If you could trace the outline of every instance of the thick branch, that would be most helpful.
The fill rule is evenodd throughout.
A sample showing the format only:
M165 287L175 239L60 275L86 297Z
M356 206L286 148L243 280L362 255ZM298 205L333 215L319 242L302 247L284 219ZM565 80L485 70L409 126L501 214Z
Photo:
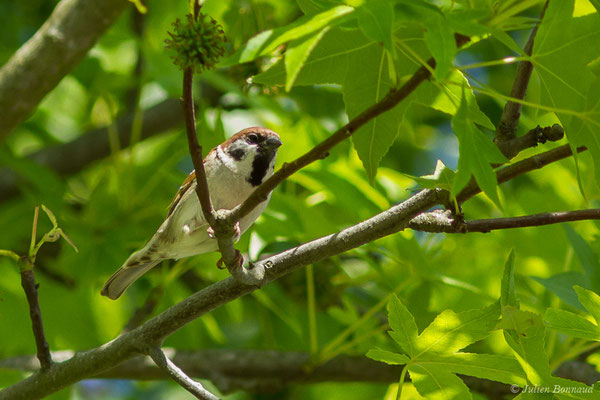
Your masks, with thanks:
M62 0L56 7L49 18L30 40L22 46L0 70L0 140L4 139L13 128L28 117L35 109L44 96L54 88L80 61L106 30L117 18L129 3L124 0Z
M493 230L506 229L521 228L554 224L568 222L586 220L596 220L600 219L600 209L590 209L586 210L564 211L557 212L543 213L525 216L465 221L460 221L455 219L447 212L435 211L419 215L412 219L409 224L410 229L434 233L438 232L451 233L466 233L479 232L486 233Z
M430 77L430 68L435 68L435 60L431 57L427 62L429 69L422 65L400 89L392 88L384 98L358 115L325 140L297 159L289 163L285 163L274 175L264 182L240 205L233 209L230 217L230 221L236 221L246 215L260 203L266 200L269 193L278 185L294 173L315 161L326 157L332 148L352 135L355 131L374 118L393 108L407 97L424 81ZM460 47L469 41L468 37L457 35L456 40L457 46Z
M71 142L41 150L29 156L32 161L49 168L61 175L68 175L79 172L87 165L97 160L107 157L110 153L108 128L100 128L86 132ZM143 113L141 139L147 138L177 127L181 124L181 107L178 99L168 99L142 112ZM0 168L0 202L18 194L19 177L15 172L8 168ZM116 121L116 127L119 137L119 143L123 146L129 146L131 137L131 132L135 116L133 112Z
M165 354L189 376L201 379L210 379L224 394L239 390L257 393L272 393L280 390L286 385L297 383L342 382L373 382L388 383L397 382L402 366L396 366L374 361L363 356L338 356L321 365L311 369L305 367L310 363L310 354L305 352L283 352L271 350L247 350L213 349L194 351L177 351L173 349L164 349ZM138 356L97 375L95 378L143 380L157 380L169 378L167 374L146 357ZM556 372L556 376L576 380L590 385L600 379L600 374L589 364L578 361L565 362ZM489 395L493 393L499 395L494 398L509 394L509 387L500 383L469 377L462 377L472 390ZM0 360L0 368L24 371L36 371L39 367L35 357L21 356ZM72 357L73 351L53 352L54 359L60 362Z
M519 102L508 101L505 106L503 113L497 127L495 141L499 148L508 159L514 157L517 153L510 142L515 139L522 106ZM518 65L516 74L510 96L517 99L523 100L526 94L527 89L533 69L533 64L528 61L521 61ZM543 18L548 4L548 0L544 5L538 22L532 31L524 48L524 53L531 57L535 37L537 33L538 27Z
M257 287L245 285L231 277L214 284L198 292L131 331L102 346L88 351L77 353L71 358L59 364L54 364L42 374L36 374L0 391L0 400L35 399L43 397L83 379L94 376L140 353L144 353L146 348L155 344L193 320L218 307L255 290ZM405 201L365 221L336 233L309 242L263 260L261 264L267 268L265 283L270 282L301 267L349 250L404 229L410 220L416 215L427 210L435 205L446 201L446 197L441 190L423 190Z
M189 392L199 399L214 400L218 400L218 398L204 388L200 383L195 381L188 376L167 357L159 347L152 347L148 349L148 354L160 369L166 372L172 379Z
M35 278L33 269L33 265L30 264L27 268L21 268L21 284L25 292L29 307L30 316L32 323L32 328L37 350L37 356L42 370L47 370L53 363L48 343L45 337L38 295L38 286L35 282ZM28 259L23 259L23 263L29 263Z

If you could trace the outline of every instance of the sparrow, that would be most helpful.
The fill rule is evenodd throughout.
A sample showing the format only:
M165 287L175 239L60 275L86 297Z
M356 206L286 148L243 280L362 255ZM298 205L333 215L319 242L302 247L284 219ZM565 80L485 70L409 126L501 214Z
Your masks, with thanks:
M121 267L109 278L102 289L101 294L115 300L135 281L145 273L163 260L182 258L218 250L217 241L212 238L195 191L196 186L195 171L192 171L185 180L173 199L165 219L156 232L141 249L131 254ZM277 151L282 143L277 133L263 127L251 127L237 133L208 153L203 162L206 174L209 192L214 209L232 209L246 200L253 191L264 181L273 175ZM236 240L251 226L265 208L270 198L270 192L267 199L261 203L239 221L239 233Z

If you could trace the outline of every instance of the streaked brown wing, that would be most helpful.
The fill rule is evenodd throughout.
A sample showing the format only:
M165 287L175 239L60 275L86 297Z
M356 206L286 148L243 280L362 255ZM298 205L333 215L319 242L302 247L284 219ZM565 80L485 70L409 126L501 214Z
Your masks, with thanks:
M169 207L169 209L166 219L171 215L183 196L192 185L195 180L195 171L193 170L186 178L183 183L180 187Z

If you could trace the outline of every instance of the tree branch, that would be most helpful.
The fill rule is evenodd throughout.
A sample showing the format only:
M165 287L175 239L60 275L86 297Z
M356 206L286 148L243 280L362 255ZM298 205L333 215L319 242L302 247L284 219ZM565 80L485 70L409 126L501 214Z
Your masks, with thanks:
M108 343L88 351L76 353L72 358L58 364L54 364L42 374L35 374L0 391L0 400L34 399L43 397L81 380L98 374L140 353L144 353L147 348L161 342L166 337L195 319L218 307L255 290L255 286L245 285L230 277L197 292L181 302L176 304L132 331L125 333ZM261 261L266 270L265 284L304 266L360 246L366 243L402 230L414 216L448 199L442 190L423 190L401 203L354 226L285 251Z
M564 211L537 214L524 216L489 219L483 219L467 221L461 221L453 218L450 212L438 210L418 215L410 221L409 226L412 229L426 232L437 233L441 232L448 233L469 233L476 232L487 233L493 230L520 228L546 225L583 220L596 220L600 219L600 209L588 209L586 210Z
M27 267L22 267L20 272L21 278L21 284L25 292L29 307L29 311L32 324L32 328L37 350L37 356L42 370L47 370L53 363L48 343L45 337L38 295L38 283L36 285L33 267L28 258L22 258L21 262L27 264Z
M499 184L506 182L518 176L560 160L572 155L572 151L570 145L564 145L553 149L527 158L510 165L501 168L496 171L496 176ZM475 195L481 192L481 190L473 178L469 183L456 197L457 201L461 203L469 199ZM578 154L588 149L583 146L577 148Z
M522 105L518 102L508 101L505 106L500 120L497 126L495 142L504 155L509 159L513 158L519 151L512 142L516 139L516 133L519 122ZM520 100L524 99L533 69L533 64L528 61L520 61L518 65L516 74L510 96ZM539 20L532 31L524 48L524 53L531 57L535 37L539 26L544 16L548 4L548 0L544 4Z
M7 136L10 131L32 113L44 96L54 88L81 60L90 49L127 6L129 2L122 0L62 0L45 23L11 58L0 70L0 140Z
M306 352L283 352L271 350L250 350L212 349L193 351L182 351L171 349L164 349L165 354L188 375L200 379L210 379L224 394L239 390L257 393L272 393L280 390L287 385L295 383L344 382L369 382L390 383L397 382L403 366L385 364L360 356L340 355L323 364L312 369L305 368L310 362L310 354ZM144 356L137 356L97 375L96 378L105 379L156 380L165 379L170 376ZM563 378L576 380L590 385L600 379L600 374L589 364L579 361L568 361L556 370L556 375ZM462 378L472 390L490 395L497 394L494 399L510 393L507 384L464 376ZM22 371L36 371L39 367L36 358L31 356L20 356L0 360L0 368ZM53 352L54 359L60 362L67 360L74 355L71 351Z
M202 148L198 142L196 130L195 115L193 96L193 68L186 68L183 75L183 89L182 104L184 112L186 130L188 142L189 150L195 170L195 175L197 183L195 190L205 219L212 227L215 223L214 209L211 203L205 171L203 163Z
M181 302L174 305L134 330L123 334L109 343L88 351L77 353L66 361L52 365L42 374L38 373L0 391L0 399L34 399L43 397L83 379L97 375L140 353L144 353L145 348L155 344L193 320L218 307L255 290L256 287L245 285L231 277L201 290ZM444 190L422 190L403 202L392 207L388 210L360 223L336 233L312 241L270 257L260 262L266 269L265 283L268 283L301 267L349 250L404 229L415 216L438 204L445 204L448 199ZM524 173L564 158L572 154L569 146L563 146L529 158L499 170L497 174L499 182L504 182ZM479 192L477 185L462 193L463 200Z
M297 171L314 162L327 156L329 150L352 135L355 131L374 118L393 108L407 97L424 81L430 77L430 69L435 68L435 60L431 57L427 62L429 69L422 65L400 89L392 88L386 96L354 118L322 142L300 157L290 163L286 163L272 176L258 187L243 203L232 210L229 217L230 221L236 221L246 215L260 203L266 200L269 193L282 182ZM457 47L461 47L469 41L468 37L457 35L456 40Z
M148 354L160 369L166 372L172 379L189 392L199 399L212 400L218 400L218 398L204 388L200 383L195 381L188 376L168 358L160 348L161 347L152 347L148 349Z
M232 275L242 282L258 283L260 280L251 279L252 275L238 263L238 252L234 247L235 221L227 220L228 210L219 210L215 211L211 201L202 154L202 147L198 143L195 119L193 96L193 69L189 67L184 70L183 79L183 88L182 105L184 110L186 130L190 155L194 166L196 182L195 191L199 201L204 218L213 230L223 261Z

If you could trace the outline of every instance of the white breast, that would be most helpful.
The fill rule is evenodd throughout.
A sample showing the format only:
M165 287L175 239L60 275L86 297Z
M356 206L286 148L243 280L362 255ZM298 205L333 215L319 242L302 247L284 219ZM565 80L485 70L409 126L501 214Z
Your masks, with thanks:
M169 258L177 259L218 250L216 240L209 238L207 232L208 226L204 220L197 196L195 192L196 185L195 181L182 197L179 204L170 216L161 226L152 241L158 236L168 238L162 247L161 252ZM247 180L252 169L252 156L236 162L219 147L216 152L211 153L205 162L208 185L212 204L215 209L231 209L243 202L255 189ZM254 222L265 208L270 198L270 193L268 199L261 203L240 221L240 229L243 234ZM263 181L272 175L275 160L273 160Z

